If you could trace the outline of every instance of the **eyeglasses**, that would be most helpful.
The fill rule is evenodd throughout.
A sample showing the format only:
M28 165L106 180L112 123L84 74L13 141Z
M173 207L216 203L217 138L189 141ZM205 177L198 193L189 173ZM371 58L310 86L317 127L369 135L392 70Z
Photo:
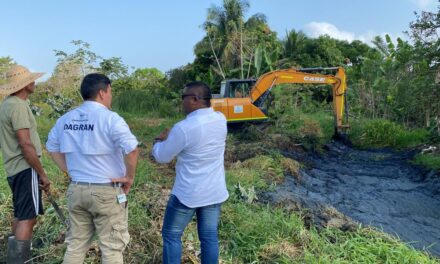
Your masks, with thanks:
M189 97L190 96L195 97L199 99L199 97L197 95L193 94L182 94L181 97L183 101L185 97Z
M183 101L185 97L194 97L199 100L209 100L212 98L210 97L199 97L198 95L192 94L182 94L181 97Z

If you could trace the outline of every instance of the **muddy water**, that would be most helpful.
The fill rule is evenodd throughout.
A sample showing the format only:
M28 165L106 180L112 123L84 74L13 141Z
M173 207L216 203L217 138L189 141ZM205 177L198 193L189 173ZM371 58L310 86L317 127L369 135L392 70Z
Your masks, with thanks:
M325 154L318 155L312 154L284 153L286 155L308 164L307 168L300 172L300 182L290 176L283 185L278 186L274 193L267 194L272 202L288 197L302 200L302 204L316 204L331 205L344 214L365 225L370 225L395 236L419 249L425 249L434 255L440 256L440 177L434 173L425 171L409 164L408 160L415 154L410 152L396 152L389 150L356 150L340 143L335 142L328 145Z

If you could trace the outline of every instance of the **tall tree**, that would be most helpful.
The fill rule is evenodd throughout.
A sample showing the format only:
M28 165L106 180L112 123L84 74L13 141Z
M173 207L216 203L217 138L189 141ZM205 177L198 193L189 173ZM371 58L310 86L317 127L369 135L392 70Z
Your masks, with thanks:
M425 96L430 99L428 103L430 107L425 110L425 125L430 127L432 119L436 120L438 130L440 135L440 105L439 101L440 93L440 84L436 80L436 75L440 73L440 1L436 12L432 12L422 11L420 14L415 12L416 20L410 23L410 30L408 33L414 42L418 54L420 59L418 60L417 69L422 69L419 73L418 80L427 80L423 82Z
M196 62L201 62L205 60L208 64L206 72L211 68L213 72L219 75L223 78L238 77L243 78L249 75L253 64L253 59L258 46L270 42L275 46L277 42L276 34L268 28L264 14L257 14L252 16L246 20L244 18L249 6L249 2L245 0L223 0L222 6L213 6L208 9L207 21L203 25L207 35L195 46ZM208 58L208 60L203 59L203 57Z
M416 20L410 23L410 30L408 33L412 39L422 47L425 51L425 56L428 56L429 59L434 60L438 63L440 62L440 3L436 13L432 12L422 11L420 14L415 12Z
M96 69L100 72L107 75L110 79L114 80L125 77L128 75L128 66L125 65L120 57L112 57L108 59L101 59L103 60L99 63L99 67Z
M291 30L286 32L286 37L282 40L283 52L282 54L283 58L281 62L283 66L288 67L298 66L302 64L300 57L303 52L304 52L306 43L307 37L302 31Z

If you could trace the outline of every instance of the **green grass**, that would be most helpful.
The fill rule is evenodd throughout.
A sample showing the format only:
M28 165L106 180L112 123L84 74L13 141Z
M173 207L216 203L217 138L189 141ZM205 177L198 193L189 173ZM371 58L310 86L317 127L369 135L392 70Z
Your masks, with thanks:
M428 140L428 132L424 129L418 129L410 130L406 129L400 125L384 119L364 119L353 121L351 125L350 138L355 146L362 148L373 148L390 147L398 149L413 147L422 144Z
M291 211L281 207L274 207L258 202L250 202L243 199L237 191L236 187L238 183L247 189L268 190L274 182L281 182L286 171L294 175L299 166L295 161L282 157L276 150L267 150L265 155L259 155L241 162L228 163L227 174L227 185L231 198L223 205L219 231L222 263L383 263L440 263L437 259L431 257L423 252L415 250L396 239L370 228L360 228L353 232L344 232L334 229L318 230L306 227L300 212ZM161 165L153 163L149 158L152 139L163 129L178 121L178 117L172 119L140 116L135 114L121 113L134 133L142 143L139 163L134 185L129 197L129 229L132 240L124 254L126 263L161 263L161 241L160 230L167 199L174 179L174 165ZM61 263L65 246L62 242L66 229L61 223L50 204L45 202L46 214L38 219L38 224L35 230L35 240L34 251L36 263ZM10 232L10 224L12 220L11 195L5 177L3 168L1 169L0 194L0 238L1 251L6 249L5 238ZM66 213L66 204L65 193L67 181L44 152L42 160L53 185L53 193L61 207ZM195 223L191 222L183 237L184 250L183 255L185 263L194 263L199 246ZM43 143L54 121L40 116L37 120ZM96 241L87 256L86 263L99 263ZM233 140L228 140L227 149L241 143L232 135ZM329 122L326 117L324 123Z
M419 154L415 156L414 161L415 164L421 165L430 169L437 170L435 171L440 171L440 155L438 154Z

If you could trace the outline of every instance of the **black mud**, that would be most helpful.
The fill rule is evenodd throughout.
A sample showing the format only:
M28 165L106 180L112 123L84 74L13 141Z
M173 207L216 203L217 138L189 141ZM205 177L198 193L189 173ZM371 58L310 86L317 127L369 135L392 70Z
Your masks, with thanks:
M284 153L285 155L307 164L306 168L301 170L299 178L288 177L285 183L277 187L274 192L262 194L265 200L274 203L296 203L300 207L309 208L313 211L322 211L321 208L333 207L347 216L364 225L370 225L398 237L419 249L425 249L434 255L440 256L440 177L436 174L411 165L407 161L415 154L410 152L397 152L389 150L356 150L337 142L333 142L327 146L327 151L320 155L312 154ZM314 219L327 221L327 225L338 217L322 215ZM350 223L344 220L339 224L339 228L349 227Z

